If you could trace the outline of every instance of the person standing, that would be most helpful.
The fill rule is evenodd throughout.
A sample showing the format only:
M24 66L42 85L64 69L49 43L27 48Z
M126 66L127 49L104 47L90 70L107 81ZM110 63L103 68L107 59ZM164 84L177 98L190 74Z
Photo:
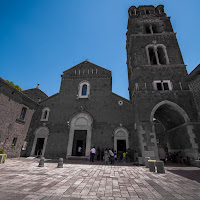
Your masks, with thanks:
M90 151L91 153L91 161L94 162L94 157L96 153L96 150L94 146Z
M115 149L114 154L115 161L117 161L117 151Z
M112 150L110 148L109 150L110 160L111 164L114 164L114 154Z
M82 147L80 145L78 148L78 156L82 156L81 150L82 152Z
M123 160L122 158L124 164L126 161L126 152L124 150L123 155Z

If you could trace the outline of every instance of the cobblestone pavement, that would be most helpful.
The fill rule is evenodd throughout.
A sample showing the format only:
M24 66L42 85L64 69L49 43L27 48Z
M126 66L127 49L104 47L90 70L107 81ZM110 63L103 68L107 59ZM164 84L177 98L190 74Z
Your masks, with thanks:
M128 199L132 200L137 199L169 199L173 200L178 199L200 199L200 176L194 176L200 174L200 168L190 167L166 167L166 173L164 174L151 173L143 166L134 166L131 164L125 166L121 165L107 166L103 165L103 163L95 162L91 164L87 161L76 161L65 163L63 168L57 168L57 163L50 162L45 163L45 167L37 167L38 163L38 160L30 160L23 158L19 158L15 159L7 159L5 164L0 164L0 200L31 200L61 200L71 199L75 200L80 199L104 199L123 200Z

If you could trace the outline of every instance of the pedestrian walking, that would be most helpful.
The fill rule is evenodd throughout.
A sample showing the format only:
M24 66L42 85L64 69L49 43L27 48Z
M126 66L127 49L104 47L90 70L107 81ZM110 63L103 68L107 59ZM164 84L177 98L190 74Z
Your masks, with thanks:
M96 150L94 146L90 151L91 153L91 162L94 162L94 157L96 153Z

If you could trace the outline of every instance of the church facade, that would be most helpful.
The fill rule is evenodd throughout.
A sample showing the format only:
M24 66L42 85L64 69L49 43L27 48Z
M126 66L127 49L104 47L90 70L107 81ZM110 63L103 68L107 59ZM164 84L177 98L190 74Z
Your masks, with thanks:
M127 149L132 153L137 151L140 158L148 156L158 160L158 148L163 148L169 152L176 152L181 151L187 156L196 159L200 152L200 125L197 111L192 93L190 90L186 79L188 75L175 34L171 25L170 19L166 14L162 5L156 7L150 6L129 7L129 13L126 48L127 50L127 62L130 100L124 98L112 92L112 77L110 71L88 61L83 62L63 72L60 89L59 93L46 98L34 95L35 90L27 90L23 93L39 101L38 106L33 115L26 138L27 145L24 155L29 156L37 156L39 152L46 158L56 158L60 157L67 158L73 156L84 156L89 157L92 146L103 148L110 148L116 150L119 154ZM78 153L78 147L82 148L81 155Z

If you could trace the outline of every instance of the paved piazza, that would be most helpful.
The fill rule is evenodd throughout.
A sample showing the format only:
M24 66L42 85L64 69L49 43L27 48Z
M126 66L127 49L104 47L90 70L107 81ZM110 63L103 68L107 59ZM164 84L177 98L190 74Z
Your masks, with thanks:
M102 163L97 161L91 164L89 161L66 161L63 168L57 168L57 163L53 162L45 163L45 167L42 168L38 167L38 160L30 160L23 158L7 159L5 164L0 164L0 200L5 200L9 199L16 200L44 200L91 199L112 199L116 200L127 199L173 199L200 199L200 169L195 167L166 167L166 173L164 174L151 173L143 166L134 166L130 163L125 166L121 163L118 165L110 166L106 166Z

